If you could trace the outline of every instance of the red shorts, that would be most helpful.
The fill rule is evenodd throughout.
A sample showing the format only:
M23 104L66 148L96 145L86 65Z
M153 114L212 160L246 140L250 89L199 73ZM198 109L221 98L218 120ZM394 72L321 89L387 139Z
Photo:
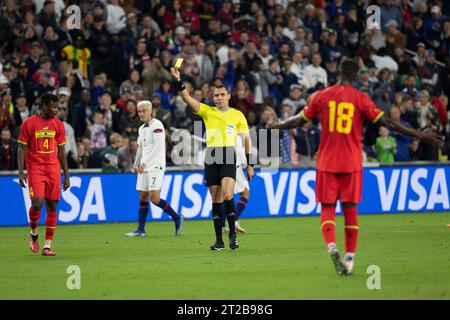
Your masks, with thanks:
M334 203L339 199L343 202L348 202L357 203L362 201L362 171L358 171L349 173L338 173L326 172L317 170L316 175L316 202L325 203Z
M51 174L29 173L28 178L28 183L30 198L41 197L50 200L60 200L61 182L61 176L59 172L56 172Z

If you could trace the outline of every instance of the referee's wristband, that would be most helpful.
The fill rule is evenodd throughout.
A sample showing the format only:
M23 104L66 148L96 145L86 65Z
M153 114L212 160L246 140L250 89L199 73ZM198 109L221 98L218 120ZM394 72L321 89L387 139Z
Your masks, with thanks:
M254 165L254 164L250 162L250 154L246 154L247 167L248 166L249 166L253 167Z
M178 91L179 92L180 92L186 89L185 85L184 84L181 80L182 79L178 80L175 82L175 86Z

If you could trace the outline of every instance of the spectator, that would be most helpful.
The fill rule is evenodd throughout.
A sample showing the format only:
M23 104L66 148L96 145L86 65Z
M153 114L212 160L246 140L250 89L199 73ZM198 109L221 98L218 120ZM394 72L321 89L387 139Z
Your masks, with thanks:
M111 34L116 34L122 29L126 27L126 17L125 12L121 6L119 4L119 0L108 0L109 4L107 6L107 17L106 26L108 30Z
M140 120L137 113L137 105L136 101L132 100L128 100L126 103L126 112L121 116L120 121L120 131L123 137L129 137L138 135L138 129L141 124Z
M397 22L398 23L398 27L399 29L403 29L404 20L402 12L400 8L397 4L393 3L396 1L392 0L384 0L382 5L381 6L380 11L381 21L382 31L385 32L387 31L386 24L387 22L392 20Z
M38 16L39 23L44 29L48 26L51 26L55 28L57 27L56 19L57 19L55 11L55 5L54 1L50 0L46 0L43 5L43 7Z
M199 71L198 76L199 83L209 82L212 80L214 71L212 62L208 55L206 54L205 49L205 43L203 40L199 40L196 46L195 51L194 58Z
M303 97L303 88L301 85L297 84L292 84L290 87L289 93L289 97L283 100L283 104L289 106L290 109L293 114L297 114L306 104L306 102L304 98Z
M274 99L276 104L280 103L282 95L281 92L281 86L283 83L283 78L280 71L279 63L277 59L272 58L269 62L269 68L265 71L264 75L264 79L268 85L268 94Z
M100 156L102 160L102 173L116 173L120 172L119 165L118 151L122 146L122 139L121 135L117 133L113 133L110 137L110 145L106 147L102 152L101 150Z
M432 126L439 127L439 118L438 111L431 105L430 100L430 96L428 92L424 90L420 91L419 100L415 105L415 109L417 113L417 120L419 129L423 129L427 127Z
M91 147L94 153L101 150L105 148L107 144L107 131L106 127L104 123L104 116L103 112L95 111L93 118L93 124L89 126L88 131L89 138L91 143Z
M151 98L152 106L153 117L161 121L168 132L170 128L172 119L170 112L161 108L161 98L159 94L155 93Z
M39 62L40 68L34 73L33 78L35 84L39 84L40 80L40 78L44 75L49 79L47 84L55 88L59 86L59 79L57 74L51 70L51 58L48 56L44 56L42 57L41 57Z
M395 138L396 149L397 151L394 157L396 161L409 161L410 159L409 145L410 145L413 139L409 136L394 132L390 132L391 136ZM390 111L390 116L394 119L401 122L405 127L412 127L409 123L401 120L401 110L397 107L392 107Z
M254 100L253 95L248 84L245 80L241 79L237 81L234 93L231 95L231 99L230 104L231 105L242 112L246 116L248 115L248 111L254 107Z
M134 171L134 167L135 158L138 147L137 138L135 137L130 137L128 144L123 146L119 149L117 153L119 164L119 166L122 172L132 172Z
M316 159L319 145L320 141L320 130L312 122L308 122L308 123L297 129L295 137L296 143L296 151L300 156L299 163L298 163L301 167L308 166L314 164Z
M417 129L419 128L418 121L418 114L415 107L414 106L414 100L409 96L403 96L402 99L400 106L401 116L401 120L410 124L413 128Z
M169 81L173 80L169 72L163 68L160 59L157 57L153 57L150 64L143 70L142 75L144 91L149 95L153 94L156 89L160 87L161 83L165 80Z
M91 98L90 93L88 89L83 89L80 96L80 100L73 103L69 109L69 123L73 126L75 133L76 138L80 138L85 134L87 126L90 122L95 110L91 102Z
M103 112L104 118L104 123L106 130L110 131L119 132L118 128L121 111L119 107L118 108L116 104L112 104L112 95L109 91L105 91L101 96L100 103L97 108L97 111Z
M76 156L72 154L72 156L68 158L68 164L69 168L78 169L85 169L89 168L89 157L85 146L82 142L78 142L80 143L77 143L77 152Z
M57 118L61 121L63 122L65 130L66 140L65 149L68 158L72 157L76 158L78 157L77 146L75 140L75 135L73 127L67 122L67 115L68 111L67 106L63 103L62 102L58 108L58 111Z
M27 103L26 95L23 93L19 93L16 98L16 105L15 105L20 115L21 121L22 122L27 119L30 115L30 109Z
M69 44L64 47L61 54L63 58L69 61L71 60L75 60L79 63L77 65L82 73L83 79L89 79L92 75L91 54L91 50L86 46L84 37L82 35L78 35L74 40L73 45Z
M395 138L389 135L389 130L385 127L381 126L379 130L379 136L376 140L376 148L377 160L378 162L387 163L394 162L394 156L397 150L396 142Z
M304 73L302 80L302 84L308 89L313 88L319 83L323 84L324 86L328 86L328 82L327 75L326 71L320 66L322 61L322 56L318 53L314 53L312 59L312 64L306 67Z
M429 85L432 89L434 95L440 95L442 88L441 71L439 66L436 61L435 50L429 49L426 56L426 62L423 68L424 72L422 81L424 85Z
M446 18L444 15L442 15L440 7L434 4L431 9L431 17L425 22L424 29L424 36L425 40L429 46L435 49L438 49L440 45L440 36L443 24Z
M0 140L1 138L0 147L0 170L4 170L8 171L17 170L17 159L18 145L17 141L11 138L11 132L8 127L4 127L1 129L1 133Z
M137 42L136 47L134 53L130 56L129 65L130 71L134 70L136 69L139 73L143 73L142 72L146 66L150 61L150 56L147 52L147 42L144 38L140 38Z

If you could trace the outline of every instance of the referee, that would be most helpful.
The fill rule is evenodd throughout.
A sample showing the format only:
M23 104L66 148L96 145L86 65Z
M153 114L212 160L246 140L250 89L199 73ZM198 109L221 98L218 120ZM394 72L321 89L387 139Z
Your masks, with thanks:
M207 145L205 161L205 183L209 190L212 200L212 211L216 240L215 244L211 246L211 250L223 250L225 247L222 238L221 216L224 203L230 232L229 233L229 247L233 250L238 249L238 243L236 238L235 221L235 206L233 197L236 175L236 157L235 153L236 139L237 134L240 134L244 142L245 152L247 160L247 177L250 181L254 174L253 165L250 160L251 141L247 122L245 117L241 112L236 109L229 107L230 94L228 90L225 86L218 86L214 88L213 97L214 107L201 103L190 96L188 91L184 85L180 78L180 73L178 68L172 66L171 73L176 80L176 88L180 92L183 99L192 110L194 114L199 115L203 120L205 124Z

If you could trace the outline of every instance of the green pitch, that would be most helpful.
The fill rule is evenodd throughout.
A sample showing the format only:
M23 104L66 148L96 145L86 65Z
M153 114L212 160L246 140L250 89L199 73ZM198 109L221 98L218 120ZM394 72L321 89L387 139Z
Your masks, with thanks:
M360 215L360 235L354 275L347 277L337 276L325 248L319 228L319 217L302 217L262 219L242 219L241 225L248 230L248 234L239 236L240 250L212 252L208 248L213 242L212 221L185 221L183 235L175 238L173 222L147 223L147 238L127 238L122 235L132 230L136 224L65 225L57 227L54 248L58 256L45 258L28 250L28 227L0 228L0 299L253 299L450 299L450 229L445 226L450 223L450 213L423 214ZM78 265L81 271L81 290L67 290L66 283L69 276L66 272L70 265ZM371 265L379 266L381 273L381 289L368 290L366 269ZM343 217L337 217L338 244L343 252ZM44 229L40 227L42 239Z

